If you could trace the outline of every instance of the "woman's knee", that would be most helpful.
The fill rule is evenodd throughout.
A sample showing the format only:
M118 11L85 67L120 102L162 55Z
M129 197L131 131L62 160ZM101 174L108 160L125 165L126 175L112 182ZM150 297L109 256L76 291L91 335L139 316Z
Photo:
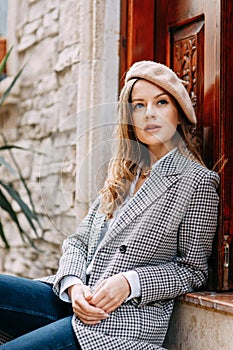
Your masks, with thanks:
M72 314L68 304L60 300L54 293L51 285L45 284L41 282L20 277L0 275L0 329L8 334L15 336L21 335L27 332L55 321Z
M60 300L54 293L52 289L52 286L41 282L21 277L5 275L0 275L0 303L3 307L10 308L15 311L23 309L31 310L32 313L36 314L47 315L53 320L59 319L63 317L67 316L71 314L70 309L68 304Z

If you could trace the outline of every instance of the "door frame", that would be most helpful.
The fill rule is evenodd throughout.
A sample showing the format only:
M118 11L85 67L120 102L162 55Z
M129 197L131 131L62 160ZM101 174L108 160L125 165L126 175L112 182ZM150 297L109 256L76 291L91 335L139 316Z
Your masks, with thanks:
M209 289L218 290L228 290L233 289L233 210L232 206L233 200L233 166L230 164L233 157L233 144L231 141L233 126L233 110L232 106L233 96L233 71L232 67L233 57L233 45L231 45L233 38L233 5L232 1L224 0L220 0L221 24L219 30L217 50L220 50L219 56L220 58L219 79L215 83L213 95L215 98L215 115L213 120L214 126L214 156L210 163L220 158L219 168L223 168L220 174L220 181L221 185L219 189L220 202L218 231L215 238L211 262L212 268L210 279ZM170 58L168 53L165 49L166 45L159 50L160 54L156 55L156 48L155 21L166 21L166 14L165 10L159 18L156 15L156 0L121 0L121 21L120 44L120 65L119 88L123 86L125 72L135 61L142 60L157 60L170 66ZM169 40L169 33L161 33L164 37L164 41ZM228 161L224 167L225 160L221 157L225 157Z

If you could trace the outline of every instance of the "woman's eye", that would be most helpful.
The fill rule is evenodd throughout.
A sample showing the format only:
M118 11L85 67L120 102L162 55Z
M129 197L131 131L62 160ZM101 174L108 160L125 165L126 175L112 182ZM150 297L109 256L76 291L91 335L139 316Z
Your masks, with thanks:
M144 108L144 105L142 103L138 103L134 105L133 106L133 110L136 110Z
M162 99L158 101L158 105L164 105L168 104L168 101L166 99Z

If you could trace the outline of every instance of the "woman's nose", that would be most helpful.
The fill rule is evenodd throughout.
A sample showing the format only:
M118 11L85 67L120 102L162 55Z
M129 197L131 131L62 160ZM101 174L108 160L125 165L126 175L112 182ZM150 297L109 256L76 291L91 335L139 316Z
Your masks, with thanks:
M155 110L151 107L148 106L146 109L145 116L146 119L156 119L156 115Z

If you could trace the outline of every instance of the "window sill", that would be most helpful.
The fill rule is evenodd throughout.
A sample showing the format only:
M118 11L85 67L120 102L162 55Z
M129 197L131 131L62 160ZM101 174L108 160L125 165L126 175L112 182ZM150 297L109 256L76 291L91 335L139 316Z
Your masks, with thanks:
M184 301L188 303L198 305L196 306L201 306L205 308L210 309L213 311L228 313L232 314L233 316L233 292L226 292L222 293L212 292L195 292L193 293L189 293L178 298L179 300Z

